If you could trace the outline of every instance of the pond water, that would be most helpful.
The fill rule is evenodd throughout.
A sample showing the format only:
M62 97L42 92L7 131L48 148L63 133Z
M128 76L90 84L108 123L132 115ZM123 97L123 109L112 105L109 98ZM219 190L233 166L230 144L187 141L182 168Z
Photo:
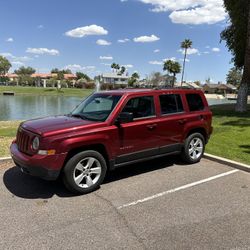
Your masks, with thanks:
M0 95L0 120L25 120L45 116L62 114L66 114L72 111L84 98L76 97L50 96L6 96ZM229 103L235 103L235 101L222 100L216 99L208 99L209 105Z

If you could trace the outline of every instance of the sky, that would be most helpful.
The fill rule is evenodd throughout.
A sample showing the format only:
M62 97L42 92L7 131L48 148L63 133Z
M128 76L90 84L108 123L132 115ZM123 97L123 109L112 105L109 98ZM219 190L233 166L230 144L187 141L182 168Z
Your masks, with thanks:
M11 72L22 66L31 66L41 73L49 72L53 68L70 68L73 72L81 71L92 76L111 71L110 65L114 62L126 67L129 73L138 72L142 79L156 71L163 73L163 61L167 59L173 59L183 64L183 54L180 48L180 43L185 39L193 40L193 46L188 52L184 81L194 81L198 80L202 82L209 78L216 83L220 81L224 82L229 69L234 66L231 63L231 55L224 43L220 41L220 32L227 26L227 15L224 9L222 0L90 0L44 0L40 1L22 0L3 0L1 4L0 27L0 54L8 58L12 64ZM182 74L178 74L179 81Z

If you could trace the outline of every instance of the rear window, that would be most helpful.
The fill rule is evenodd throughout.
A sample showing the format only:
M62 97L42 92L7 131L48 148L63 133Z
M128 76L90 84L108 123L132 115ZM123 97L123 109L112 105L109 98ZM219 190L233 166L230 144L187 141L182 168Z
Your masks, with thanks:
M168 94L164 95L160 95L159 97L160 99L161 113L162 115L167 114L182 112L183 112L183 107L181 98L179 94Z
M204 110L204 106L201 96L198 94L186 94L186 98L188 103L189 109L191 111L197 111Z

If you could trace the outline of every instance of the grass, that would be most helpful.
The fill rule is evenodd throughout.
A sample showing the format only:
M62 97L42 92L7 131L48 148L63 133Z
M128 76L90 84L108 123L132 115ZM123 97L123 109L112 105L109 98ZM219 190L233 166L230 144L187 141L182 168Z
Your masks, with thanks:
M226 105L218 105L212 107L213 115L213 126L214 130L210 140L206 148L206 152L212 154L223 157L233 160L248 164L250 165L250 105L248 105L248 112L241 114L234 112L234 105L230 104L231 105Z
M212 107L213 115L213 124L214 130L209 142L206 148L206 152L212 154L223 157L233 160L248 164L250 164L250 104L249 106L249 110L247 113L241 114L234 112L234 105L219 105ZM9 146L11 142L15 137L17 128L21 121L0 121L0 157L9 155Z
M11 86L0 86L0 94L1 94L5 91L10 91L15 92L16 95L42 95L67 96L77 96L82 97L86 96L90 94L95 90L91 89L85 89L67 88L63 88L60 90L55 89L57 88L51 88L33 87L29 87Z
M17 129L21 121L0 121L0 157L9 156L9 147L12 141L15 137Z

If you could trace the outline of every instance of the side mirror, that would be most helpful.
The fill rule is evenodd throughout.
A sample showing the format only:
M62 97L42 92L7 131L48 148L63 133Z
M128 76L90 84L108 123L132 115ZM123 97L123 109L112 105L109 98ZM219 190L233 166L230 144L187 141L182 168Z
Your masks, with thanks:
M126 112L122 112L122 114L121 112L115 122L116 125L119 126L120 126L120 124L124 123L128 123L133 121L133 113Z

